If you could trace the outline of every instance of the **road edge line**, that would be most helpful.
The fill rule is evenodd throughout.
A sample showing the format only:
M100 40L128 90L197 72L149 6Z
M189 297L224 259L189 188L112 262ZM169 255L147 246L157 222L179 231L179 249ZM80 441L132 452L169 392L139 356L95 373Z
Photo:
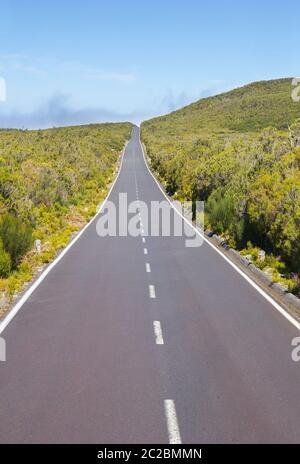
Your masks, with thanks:
M14 318L25 303L34 292L44 280L51 271L62 259L73 246L96 219L103 209L118 179L122 169L125 152L128 145L129 141L127 141L124 146L121 157L121 161L119 167L118 172L107 194L100 207L96 213L92 218L79 232L62 251L47 267L37 279L36 281L32 283L22 296L18 302L10 309L8 313L0 323L0 336L9 324Z
M282 315L293 325L300 331L300 323L289 313L261 288L247 275L226 256L214 245L189 221L176 209L164 191L156 178L150 169L145 155L144 148L142 144L140 136L141 134L141 130L139 130L139 141L142 151L145 164L149 172L164 196L176 212L198 235L202 237L204 241L208 244L229 264L256 290Z

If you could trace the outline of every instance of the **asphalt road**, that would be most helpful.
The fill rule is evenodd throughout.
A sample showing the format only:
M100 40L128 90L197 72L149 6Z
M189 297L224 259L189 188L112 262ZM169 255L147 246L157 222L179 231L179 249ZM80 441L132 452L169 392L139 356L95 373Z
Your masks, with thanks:
M166 443L170 441L188 443L262 443L300 442L300 364L291 360L291 340L300 333L257 291L205 242L201 248L185 248L185 237L98 237L95 220L37 288L2 334L7 343L7 361L0 364L0 443ZM165 200L146 167L139 142L139 129L135 129L126 150L121 171L109 199L117 204L119 192L127 192L129 201Z

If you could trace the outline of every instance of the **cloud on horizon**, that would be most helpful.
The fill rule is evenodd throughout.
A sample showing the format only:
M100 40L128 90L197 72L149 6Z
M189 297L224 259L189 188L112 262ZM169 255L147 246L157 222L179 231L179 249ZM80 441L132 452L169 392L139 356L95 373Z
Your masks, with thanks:
M171 90L166 91L164 95L155 103L151 107L145 103L143 107L148 109L138 109L128 113L115 111L102 107L89 107L78 109L74 108L70 103L71 95L59 94L54 95L38 107L30 112L24 112L12 109L8 111L0 105L0 128L39 129L64 126L90 124L91 123L116 122L130 121L136 124L140 124L144 120L157 116L169 113L200 99L213 95L217 93L217 89L211 88L200 91L197 96L183 92L175 96Z
M42 129L57 126L63 126L85 124L94 123L109 122L130 121L137 122L143 117L142 113L127 113L129 114L115 112L104 108L90 108L76 109L71 106L69 102L69 96L65 95L55 95L44 104L31 112L23 112L15 111L5 112L0 110L0 128L7 128Z

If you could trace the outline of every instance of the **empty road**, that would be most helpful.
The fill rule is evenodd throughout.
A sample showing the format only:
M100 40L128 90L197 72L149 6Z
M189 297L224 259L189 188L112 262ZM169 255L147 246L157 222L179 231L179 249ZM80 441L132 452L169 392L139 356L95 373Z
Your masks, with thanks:
M291 340L299 334L298 330L212 248L205 242L201 248L186 248L184 237L154 237L146 236L128 237L98 237L95 220L45 278L1 334L7 344L7 361L0 363L0 443L138 443L265 443L300 442L300 364L291 360ZM117 205L119 193L128 193L128 202L159 200L165 199L146 166L139 140L139 131L136 127L125 151L121 172L108 198Z

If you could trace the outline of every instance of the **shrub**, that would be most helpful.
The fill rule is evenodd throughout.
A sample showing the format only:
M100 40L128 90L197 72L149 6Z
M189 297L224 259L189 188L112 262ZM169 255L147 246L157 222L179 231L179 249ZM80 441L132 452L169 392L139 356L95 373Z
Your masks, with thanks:
M206 212L208 216L209 222L213 227L216 232L221 234L230 233L232 236L238 243L242 241L243 237L244 229L244 219L239 217L235 209L235 205L234 201L232 197L223 193L222 189L216 189L210 196L206 204Z
M12 268L16 268L22 256L29 250L32 245L33 241L32 234L32 228L27 224L23 222L13 214L7 212L2 218L0 224L0 236L2 240L5 252L9 253L12 265Z
M4 249L2 240L0 238L0 277L4 278L8 277L9 274L11 270L12 265L10 256Z

